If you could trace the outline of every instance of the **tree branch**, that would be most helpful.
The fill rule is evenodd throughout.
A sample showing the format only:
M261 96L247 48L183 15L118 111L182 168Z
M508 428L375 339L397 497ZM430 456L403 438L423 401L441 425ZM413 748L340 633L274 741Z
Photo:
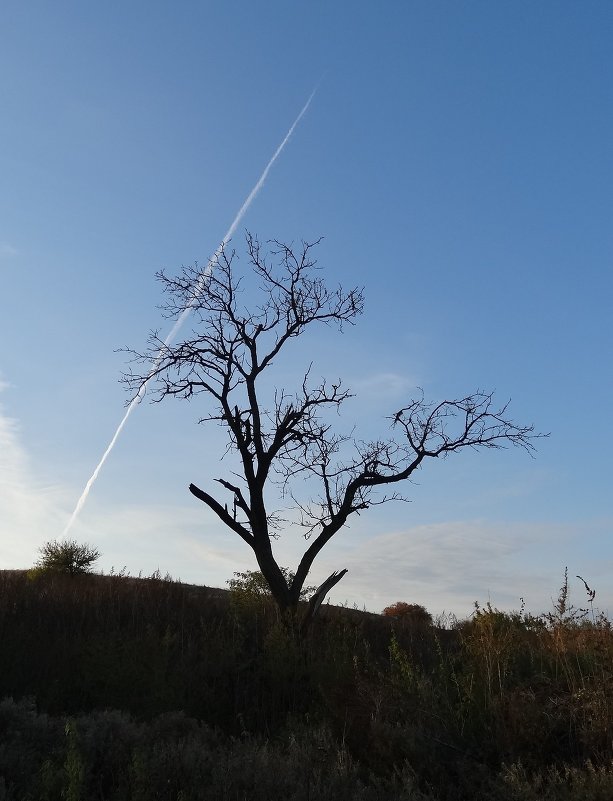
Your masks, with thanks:
M254 546L254 538L250 532L242 525L233 519L233 518L228 512L226 508L210 495L202 490L192 483L189 486L189 490L193 495L204 503L217 514L221 521L227 526L234 531L246 542L253 548Z

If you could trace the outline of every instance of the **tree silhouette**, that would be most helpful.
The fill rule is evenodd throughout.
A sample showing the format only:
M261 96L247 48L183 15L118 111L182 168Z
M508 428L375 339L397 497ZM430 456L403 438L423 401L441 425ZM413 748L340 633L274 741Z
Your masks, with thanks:
M492 394L478 391L459 399L429 403L422 397L410 400L390 418L392 435L366 444L332 429L327 411L338 410L351 395L341 382L313 381L307 365L298 391L277 388L272 399L264 400L262 376L272 371L276 357L314 325L342 326L354 322L363 310L363 290L327 287L312 253L318 242L294 246L274 240L265 254L258 239L247 233L246 244L250 268L247 275L239 276L235 251L223 250L215 267L205 274L197 266L184 268L178 277L157 273L167 298L162 307L167 317L178 318L189 306L196 321L191 336L176 344L166 344L154 332L144 352L128 350L134 366L122 377L133 397L150 381L157 402L170 396L188 399L203 394L208 400L207 412L200 422L216 421L228 432L228 447L239 459L239 478L221 477L215 480L229 493L229 504L192 483L189 491L213 511L221 521L249 545L281 611L296 609L308 574L317 555L350 518L372 506L401 498L396 488L412 476L426 459L441 457L466 448L497 448L512 445L533 451L534 426L518 426L507 417L507 405L495 406ZM292 577L279 567L271 546L284 520L267 506L266 493L273 484L292 504L309 543ZM325 596L347 571L334 572L312 597L306 619L310 620ZM315 494L305 498L298 490L312 487L314 478L318 489ZM246 291L245 281L255 279L257 288Z

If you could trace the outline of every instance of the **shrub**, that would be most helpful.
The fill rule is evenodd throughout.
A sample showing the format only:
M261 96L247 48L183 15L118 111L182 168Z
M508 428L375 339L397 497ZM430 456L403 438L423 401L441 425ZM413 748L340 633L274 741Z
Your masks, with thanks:
M248 571L242 572L234 572L234 578L227 581L233 602L239 605L255 605L259 602L272 600L272 595L268 584L261 571ZM301 590L300 598L304 601L308 599L317 588L313 586L306 586ZM287 568L282 567L281 571L288 584L293 580L295 574Z
M55 572L67 574L72 576L90 572L93 564L100 556L99 551L88 544L79 544L74 540L54 540L45 543L39 550L40 556L35 568L37 572Z
M432 625L432 615L422 605L416 604L411 604L399 601L387 607L382 612L383 616L404 620L410 622L428 625Z

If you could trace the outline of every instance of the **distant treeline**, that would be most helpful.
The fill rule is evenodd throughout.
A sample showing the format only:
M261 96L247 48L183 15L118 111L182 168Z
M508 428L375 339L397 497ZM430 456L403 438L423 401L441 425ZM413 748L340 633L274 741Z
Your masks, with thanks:
M464 799L570 799L613 799L613 633L608 619L594 614L583 615L569 605L565 583L553 612L539 617L479 607L471 619L443 629L427 618L382 616L326 606L306 640L293 635L267 599L195 587L156 577L37 575L0 571L0 696L6 699L0 706L0 800L105 799L257 799L293 801L333 799L457 801Z

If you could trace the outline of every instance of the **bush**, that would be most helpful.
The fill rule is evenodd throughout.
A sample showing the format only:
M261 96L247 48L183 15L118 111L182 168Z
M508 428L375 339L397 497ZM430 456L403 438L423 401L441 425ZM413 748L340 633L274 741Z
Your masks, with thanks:
M79 544L74 540L64 540L60 541L54 540L45 543L39 550L41 555L36 565L35 572L55 572L67 574L72 576L90 572L93 564L100 556L99 551L88 544Z
M411 604L399 601L381 611L383 616L389 617L420 624L431 625L433 621L432 616L422 605L416 604Z
M234 572L234 578L227 581L233 602L239 606L250 605L257 606L259 602L267 602L272 600L272 594L267 581L261 571ZM301 590L300 599L305 602L317 589L313 586L306 586ZM281 571L288 584L293 580L295 574L287 568L281 567Z

